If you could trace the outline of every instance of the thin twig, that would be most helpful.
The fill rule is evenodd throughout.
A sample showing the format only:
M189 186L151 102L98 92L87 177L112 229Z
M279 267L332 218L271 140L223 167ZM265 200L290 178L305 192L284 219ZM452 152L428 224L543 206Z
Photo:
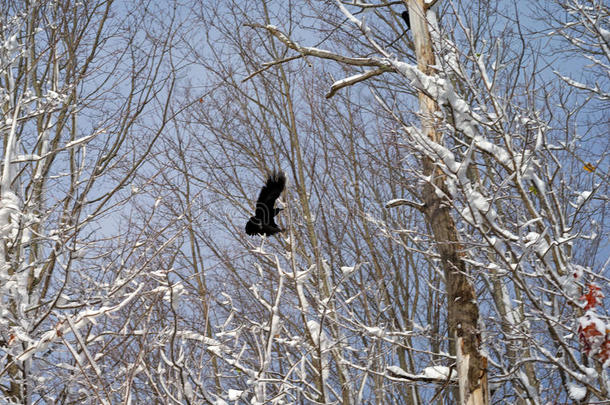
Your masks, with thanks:
M249 80L255 76L265 71L271 67L282 63L289 62L296 59L302 58L305 55L299 55L293 56L286 58L282 59L264 63L261 65L264 67L254 72L244 79L242 80L242 84L243 83Z

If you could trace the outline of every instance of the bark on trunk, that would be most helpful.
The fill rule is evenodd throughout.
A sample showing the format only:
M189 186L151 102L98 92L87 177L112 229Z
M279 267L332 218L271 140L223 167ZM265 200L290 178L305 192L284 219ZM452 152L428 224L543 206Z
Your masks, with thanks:
M434 236L445 277L447 295L449 334L453 339L451 343L455 346L459 384L459 404L477 405L489 403L486 368L488 360L479 352L481 341L478 326L479 313L474 288L468 274L466 264L463 258L464 253L459 241L455 224L450 212L450 206L443 196L449 195L443 174L429 157L423 157L422 162L424 174L431 179L422 189L422 200L425 204L424 211L425 218ZM424 0L405 0L409 10L410 21L419 69L429 75L434 74L432 67L435 62L428 26L425 16ZM419 96L422 119L422 128L430 139L436 142L440 141L433 118L438 107L434 101L420 91Z

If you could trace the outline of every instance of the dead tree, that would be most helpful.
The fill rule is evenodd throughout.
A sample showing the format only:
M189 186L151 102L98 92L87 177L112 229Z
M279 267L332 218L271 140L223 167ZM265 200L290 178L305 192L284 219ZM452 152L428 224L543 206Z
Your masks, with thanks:
M487 360L480 352L481 339L478 325L479 311L474 288L469 276L463 250L458 237L455 222L450 211L450 206L443 196L449 195L442 171L436 166L431 158L424 155L422 159L423 175L431 180L423 186L421 198L424 204L421 210L433 233L445 277L448 311L447 315L449 331L457 361L456 367L458 372L460 404L477 405L489 403L486 368ZM423 0L405 0L408 6L418 66L419 70L426 75L433 76L435 61L426 15L426 6ZM430 140L436 143L441 142L434 118L439 108L435 101L422 91L418 91L422 121L422 129Z

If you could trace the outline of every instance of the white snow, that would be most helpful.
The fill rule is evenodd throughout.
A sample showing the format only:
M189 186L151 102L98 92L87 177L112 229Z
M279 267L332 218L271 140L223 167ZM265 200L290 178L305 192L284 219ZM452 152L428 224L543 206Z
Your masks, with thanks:
M412 377L412 375L408 373L400 367L396 366L388 366L387 368L392 374L403 377L408 378Z
M570 398L577 401L583 400L587 392L586 387L580 386L578 386L572 383L567 383Z
M587 190L588 191L582 191L577 197L575 202L576 206L580 206L581 205L591 196L592 192Z
M228 400L232 401L236 401L240 399L241 395L243 394L243 390L229 389L227 393L228 395Z
M364 327L368 334L378 337L383 338L385 335L386 334L383 328L377 327L370 327L364 326Z
M445 379L449 376L450 368L445 366L432 366L430 367L426 367L423 371L423 375L428 378L432 378L441 380ZM457 376L456 370L451 370L451 379L455 379Z

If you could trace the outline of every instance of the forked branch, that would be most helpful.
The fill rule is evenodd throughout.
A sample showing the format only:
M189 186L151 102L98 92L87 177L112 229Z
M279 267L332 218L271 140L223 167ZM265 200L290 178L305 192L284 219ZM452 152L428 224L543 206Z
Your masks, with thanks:
M343 88L368 79L386 72L397 72L390 60L371 57L366 58L350 57L338 54L320 48L302 46L292 40L275 26L258 24L247 24L245 25L257 29L264 29L274 36L289 48L294 50L302 56L311 56L319 58L333 60L340 63L354 66L369 67L375 67L376 69L367 71L335 82L331 87L330 91L325 98L330 98L339 90ZM263 64L264 68L248 76L244 81L249 79L263 71L268 67L291 60L296 59L295 57Z

